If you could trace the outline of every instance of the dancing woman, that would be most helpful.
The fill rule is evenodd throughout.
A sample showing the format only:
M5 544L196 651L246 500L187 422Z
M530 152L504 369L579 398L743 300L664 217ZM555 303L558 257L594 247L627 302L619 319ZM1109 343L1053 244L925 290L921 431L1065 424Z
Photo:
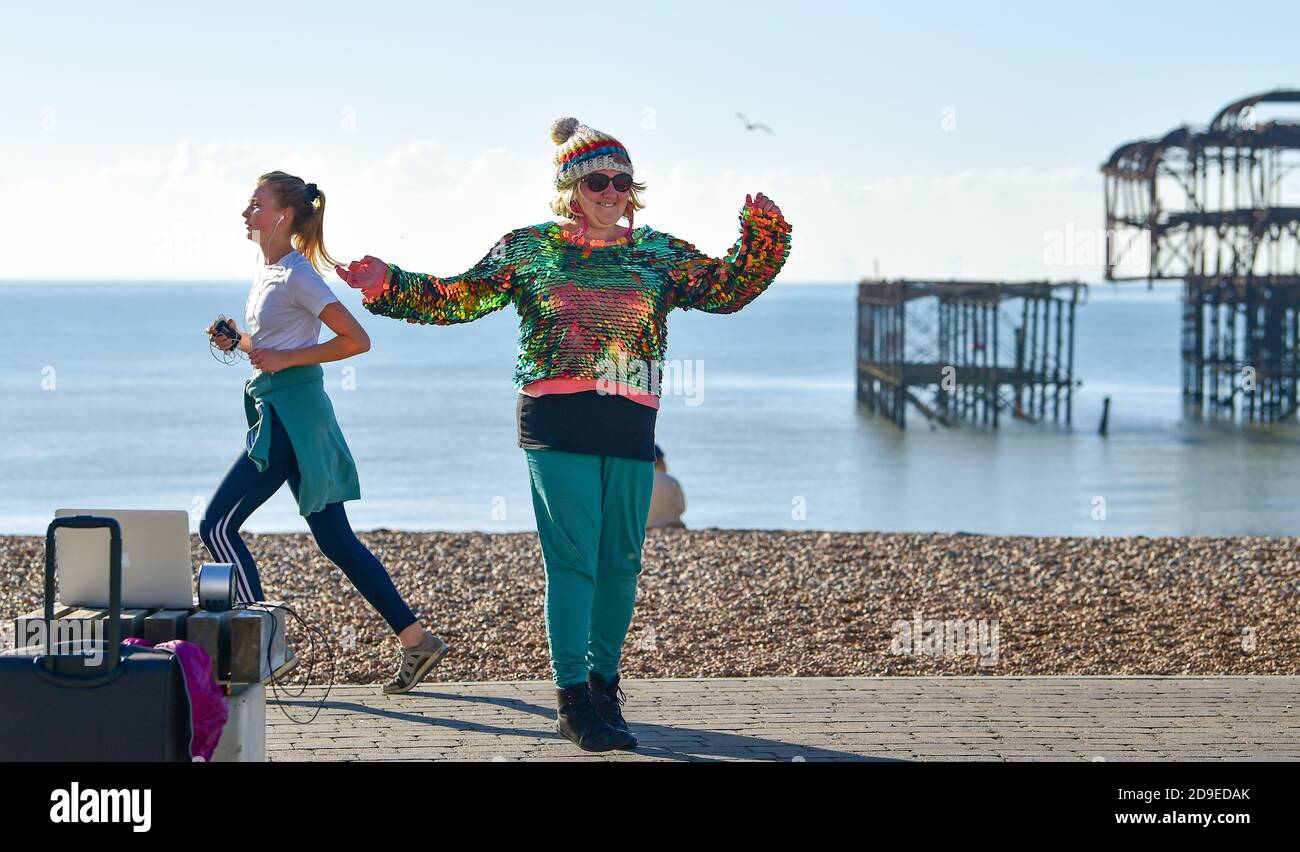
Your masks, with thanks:
M245 520L286 482L322 553L339 567L392 628L403 649L397 675L382 688L385 693L405 693L415 686L451 647L419 624L378 559L355 537L342 503L361 497L354 463L324 389L322 362L341 360L369 350L368 334L325 283L316 268L338 265L325 250L323 239L324 194L313 184L277 170L261 176L243 214L250 240L258 240L264 259L246 301L245 319L249 332L240 332L230 320L239 342L208 328L209 336L225 352L237 347L248 354L254 370L244 389L243 402L248 428L246 444L212 497L200 526L200 536L214 560L235 564L238 603L264 600L254 560L238 532ZM337 335L326 343L318 343L322 321Z
M740 215L740 237L724 259L708 258L688 242L645 226L633 228L634 210L643 208L628 152L616 139L567 117L552 123L556 170L553 212L565 218L509 231L470 271L448 278L406 271L368 255L336 270L349 285L362 290L364 307L372 313L414 323L447 324L469 322L513 303L520 317L519 357L516 365L518 445L525 451L546 576L545 610L552 675L557 688L557 731L587 751L604 751L637 746L619 707L624 699L618 673L622 646L632 619L654 472L654 433L668 312L675 307L718 313L736 312L764 291L784 265L790 249L790 227L775 204L762 194L746 199Z

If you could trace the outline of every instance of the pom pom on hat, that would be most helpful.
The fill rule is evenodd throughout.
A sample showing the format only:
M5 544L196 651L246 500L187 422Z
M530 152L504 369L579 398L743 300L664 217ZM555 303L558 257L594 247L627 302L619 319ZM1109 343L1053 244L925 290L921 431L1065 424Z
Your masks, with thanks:
M556 119L551 125L551 139L558 146L553 160L556 166L555 186L560 190L591 173L607 169L633 175L633 167L627 150L617 139L581 123L575 117L567 116Z
M572 136L579 124L577 119L571 116L559 118L552 122L550 133L553 144L560 145L565 142Z

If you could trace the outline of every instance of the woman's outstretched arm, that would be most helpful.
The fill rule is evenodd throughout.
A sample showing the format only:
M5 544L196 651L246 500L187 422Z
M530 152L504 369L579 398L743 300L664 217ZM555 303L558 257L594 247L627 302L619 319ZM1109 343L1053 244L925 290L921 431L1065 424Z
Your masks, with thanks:
M422 273L408 272L369 255L335 270L349 285L362 291L364 307L371 313L417 323L447 325L475 320L509 304L514 294L517 232L507 233L478 263L460 275L444 278Z
M736 312L761 294L774 279L786 262L791 246L791 227L784 218L778 206L760 192L752 199L747 195L740 216L740 237L723 258L710 258L684 240L670 236L672 270L668 271L673 283L673 306L715 313Z

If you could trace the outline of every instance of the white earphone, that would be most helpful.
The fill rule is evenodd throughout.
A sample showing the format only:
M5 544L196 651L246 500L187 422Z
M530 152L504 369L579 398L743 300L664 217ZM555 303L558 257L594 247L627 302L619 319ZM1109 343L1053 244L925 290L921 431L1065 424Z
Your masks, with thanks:
M268 239L268 245L271 238L273 238L275 232L279 224L283 222L284 216L285 215L281 214L274 226ZM260 252L262 255L263 264L266 261L265 250L261 248Z

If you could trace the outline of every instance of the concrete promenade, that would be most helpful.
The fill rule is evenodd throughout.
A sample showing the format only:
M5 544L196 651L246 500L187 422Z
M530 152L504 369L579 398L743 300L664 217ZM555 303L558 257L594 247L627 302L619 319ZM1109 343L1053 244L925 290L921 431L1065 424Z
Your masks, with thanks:
M1105 677L922 677L655 679L624 681L624 714L641 745L637 751L593 755L581 751L554 732L555 694L550 682L425 683L404 696L383 696L378 684L335 686L314 722L300 725L288 720L267 689L267 760L353 760L816 761L979 760L983 761L1300 760L1300 677L1262 676ZM281 694L282 708L298 719L308 719L326 688L310 686L300 699Z

